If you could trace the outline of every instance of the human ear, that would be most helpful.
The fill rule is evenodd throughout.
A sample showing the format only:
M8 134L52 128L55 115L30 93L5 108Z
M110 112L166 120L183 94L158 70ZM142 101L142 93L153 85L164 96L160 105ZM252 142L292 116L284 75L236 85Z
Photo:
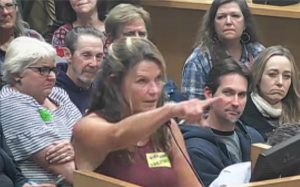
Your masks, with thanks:
M115 82L117 78L115 74L113 73L108 76L110 82L113 83Z
M205 87L204 92L205 97L206 99L214 97L213 96L213 95L211 91L208 87Z
M64 57L70 64L71 60L72 54L70 50L68 50L70 49L66 47L62 47L62 49L64 53Z
M16 84L21 84L21 80L23 77L19 75L14 75L14 80Z
M104 45L107 44L111 44L113 42L113 38L111 34L108 33L106 36L106 40Z

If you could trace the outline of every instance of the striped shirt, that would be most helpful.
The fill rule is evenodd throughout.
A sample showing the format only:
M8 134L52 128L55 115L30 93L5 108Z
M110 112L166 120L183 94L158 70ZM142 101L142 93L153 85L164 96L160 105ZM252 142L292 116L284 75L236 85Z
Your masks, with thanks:
M0 105L1 121L4 135L15 159L21 169L23 174L29 179L41 183L54 181L56 177L55 175L47 171L40 166L32 159L32 155L51 145L54 141L61 140L70 140L74 124L78 121L81 116L81 114L75 105L70 100L67 94L63 89L56 87L53 88L52 92L48 97L55 102L59 107L55 110L50 112L53 116L52 120L42 120L40 109L46 109L38 103L33 97L19 92L8 86L4 86L0 93Z

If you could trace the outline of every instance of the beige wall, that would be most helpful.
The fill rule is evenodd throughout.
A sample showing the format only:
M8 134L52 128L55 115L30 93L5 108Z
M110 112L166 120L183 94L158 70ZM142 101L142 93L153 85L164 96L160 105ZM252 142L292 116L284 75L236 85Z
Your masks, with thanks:
M181 83L181 71L186 58L190 55L197 31L203 15L206 12L202 10L182 9L176 8L145 6L145 9L150 12L152 20L152 32L151 39L158 47L163 54L167 63L168 75L170 78L176 81L179 87ZM265 16L255 16L259 35L261 41L265 46L276 45L280 44L290 49L294 55L296 60L300 64L300 19Z

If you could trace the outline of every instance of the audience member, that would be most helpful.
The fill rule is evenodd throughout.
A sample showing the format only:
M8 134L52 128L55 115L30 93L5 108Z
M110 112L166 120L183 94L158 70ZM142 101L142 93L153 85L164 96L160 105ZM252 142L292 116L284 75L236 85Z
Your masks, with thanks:
M65 43L64 43L66 35L70 31L75 27L80 26L91 26L102 32L104 32L104 21L103 23L104 18L100 15L102 15L100 11L99 13L100 2L102 1L96 0L83 1L73 0L67 0L69 1L65 1L65 10L71 11L71 15L75 15L74 16L70 16L70 18L69 22L63 25L56 30L53 35L52 41L52 45L56 48L58 49L65 46Z
M73 23L77 18L76 12L73 10L69 0L54 0L55 2L55 12L57 20L55 20L59 23L63 22L68 23ZM98 19L102 21L104 21L107 14L108 14L109 10L113 8L115 6L122 3L128 3L136 5L140 5L141 0L96 0L98 1L97 5ZM54 32L56 30L55 28Z
M242 122L238 120L242 113L246 104L247 97L248 85L250 82L250 73L245 66L237 64L232 58L228 58L213 66L211 71L208 76L207 83L205 90L205 94L206 98L221 97L223 100L215 102L211 105L207 115L208 115L201 125L182 125L181 129L183 133L188 152L191 158L193 164L199 176L203 181L205 186L209 186L212 181L217 178L222 169L233 164L250 160L251 143L263 142L262 136L254 129L248 126L244 126Z
M218 99L210 99L206 101L201 101L196 99L177 103L170 103L163 105L163 84L166 74L165 63L158 49L148 40L142 38L132 37L126 37L112 43L109 48L108 55L104 60L101 71L95 81L97 86L93 95L92 104L86 116L81 119L74 129L72 141L76 156L75 161L78 169L94 170L103 174L134 183L145 187L154 186L158 187L163 186L181 187L194 186L192 187L200 186L188 163L189 159L184 143L183 138L176 123L172 118L178 117L196 122L201 121L204 109Z
M266 141L270 137L274 130L283 125L284 126L300 123L300 86L298 82L299 80L299 70L293 56L289 50L281 46L273 46L264 50L257 58L252 70L253 77L252 88L250 96L246 105L245 111L241 117L242 121L248 125L253 127L262 134Z
M111 43L117 39L125 37L132 36L147 38L150 31L151 21L149 13L142 8L143 7L139 7L129 4L119 4L110 10L106 18L105 23L105 30L107 37L108 43Z
M246 1L244 0L214 0L211 5L210 9L206 13L203 19L198 41L195 44L195 48L191 55L187 59L183 68L182 81L182 85L181 90L184 96L188 98L197 98L204 99L204 89L207 81L207 77L210 70L214 65L218 58L223 59L231 57L236 61L249 67L252 65L254 59L264 47L258 42L254 25L253 19Z
M71 100L83 114L86 110L90 103L90 95L92 88L92 84L99 69L103 59L103 41L104 37L102 33L96 29L92 27L76 27L69 32L66 37L66 41L64 49L65 57L68 61L68 65L64 63L58 63L57 65L60 70L58 71L57 78L56 86L63 88L68 94ZM65 73L64 69L67 69Z
M104 53L106 54L109 45L116 40L125 37L132 37L132 36L144 38L148 38L151 28L151 19L149 13L141 7L138 7L131 4L119 4L112 9L107 16L105 23L105 28L107 36L104 49ZM168 100L177 102L183 100L184 100L176 86L175 82L171 80L168 80L165 85L165 95L167 96Z
M64 53L70 63L66 73L62 71L58 72L57 86L64 88L68 93L73 102L80 110L83 114L85 112L90 103L90 93L92 88L91 86L93 81L102 61L103 49L103 44L100 37L102 33L97 33L97 29L85 29L81 26L78 30L77 27L68 33L65 41L66 48ZM145 22L150 23L150 18L148 13L142 9L130 4L120 4L111 11L105 24L109 31L108 37L113 41L123 37L132 36L146 37L148 32L147 31ZM66 69L67 64L58 64L59 69ZM81 57L89 52L90 56L84 59ZM87 34L92 35L88 43L86 37ZM104 47L106 50L108 46ZM143 34L139 35L142 31ZM68 49L70 49L76 50L74 51ZM118 34L114 33L118 32Z
M3 78L7 83L0 92L0 110L1 114L0 119L6 141L16 161L23 173L28 179L36 181L39 183L54 181L57 175L61 175L66 178L67 182L72 183L73 170L75 169L73 148L70 142L73 126L79 119L81 115L77 108L70 100L66 92L62 89L54 87L56 79L55 70L55 60L56 54L55 50L51 45L33 38L25 37L19 37L12 41L7 51L4 65Z
M0 80L2 76L2 65L5 59L5 55L8 47L12 40L20 36L27 36L37 38L41 40L44 40L40 34L33 30L29 29L28 25L24 22L18 9L17 4L15 0L0 0Z

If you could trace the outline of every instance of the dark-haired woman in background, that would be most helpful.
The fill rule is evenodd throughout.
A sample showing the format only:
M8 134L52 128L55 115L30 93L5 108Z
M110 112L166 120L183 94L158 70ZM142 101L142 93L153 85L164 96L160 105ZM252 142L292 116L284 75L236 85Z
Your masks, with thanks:
M205 14L199 35L199 39L195 44L195 48L192 54L187 59L183 68L182 86L181 90L184 96L188 98L196 98L205 99L204 94L204 87L205 87L208 74L217 58L224 59L230 56L235 60L240 63L250 67L254 61L254 59L264 48L258 41L252 16L246 1L244 0L214 0L210 8Z

